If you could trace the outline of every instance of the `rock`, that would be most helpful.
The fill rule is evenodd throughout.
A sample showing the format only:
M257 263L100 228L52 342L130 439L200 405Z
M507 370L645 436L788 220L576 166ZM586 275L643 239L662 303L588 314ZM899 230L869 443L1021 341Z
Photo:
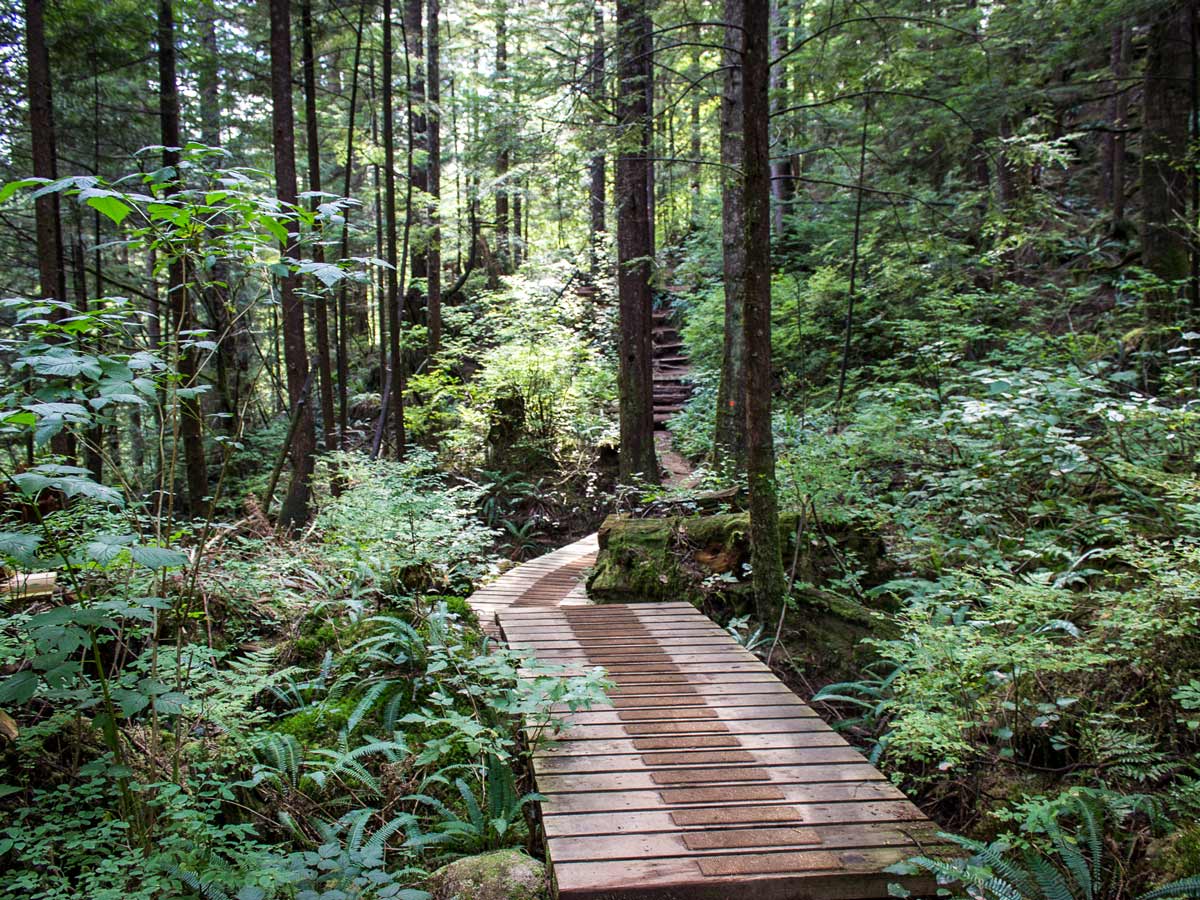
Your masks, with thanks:
M546 869L542 863L517 850L503 850L459 859L435 871L430 877L428 886L434 900L550 900Z

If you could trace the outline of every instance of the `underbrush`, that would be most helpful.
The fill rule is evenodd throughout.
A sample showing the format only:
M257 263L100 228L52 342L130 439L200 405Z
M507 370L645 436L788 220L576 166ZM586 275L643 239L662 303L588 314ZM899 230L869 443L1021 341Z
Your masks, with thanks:
M455 856L530 843L528 754L549 730L556 711L602 700L599 676L568 677L487 642L462 598L490 566L494 532L477 519L479 491L450 485L419 452L403 463L368 462L347 456L333 460L345 483L340 496L319 496L320 513L304 539L284 540L245 528L218 529L202 547L194 537L169 550L113 535L139 515L101 503L77 504L48 523L50 543L32 527L13 526L3 534L4 564L27 570L57 566L68 589L60 601L9 601L0 620L0 704L6 775L0 788L0 859L6 873L0 898L200 896L244 900L304 897L420 898L427 871ZM541 724L523 734L522 721Z
M883 540L889 578L871 584L852 548L842 547L816 584L797 583L797 596L822 595L876 610L877 636L864 641L873 663L854 680L837 682L794 661L814 658L793 642L785 667L847 735L945 827L966 833L967 866L930 867L977 897L1135 897L1139 891L1200 871L1193 841L1200 815L1200 731L1196 687L1200 682L1200 481L1197 477L1200 426L1193 400L1195 336L1178 334L1162 356L1110 351L1121 344L1095 337L1007 332L963 323L988 320L971 312L957 319L948 279L928 283L924 302L945 308L906 310L889 328L859 339L879 365L851 367L849 393L838 410L828 355L836 351L826 293L837 288L820 270L801 282L779 277L775 351L788 373L774 423L783 505L826 521L850 522ZM702 386L715 382L711 321L719 308L719 292L693 300L688 334ZM673 425L679 445L703 460L711 451L711 389L704 387ZM1091 875L1076 866L1072 848L1099 848ZM1192 883L1160 896L1185 896L1198 888ZM1025 314L1036 319L1041 303L1030 303ZM1120 317L1095 328L1122 327Z

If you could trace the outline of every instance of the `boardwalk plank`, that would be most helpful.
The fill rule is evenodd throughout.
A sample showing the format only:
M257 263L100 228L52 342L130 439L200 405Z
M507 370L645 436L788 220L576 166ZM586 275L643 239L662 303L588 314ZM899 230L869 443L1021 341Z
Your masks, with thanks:
M508 572L468 600L486 627L538 661L581 673L601 667L612 685L609 705L584 710L555 709L563 724L551 745L536 751L533 761L548 855L559 900L721 900L750 895L756 900L860 900L887 896L889 884L899 881L916 893L933 891L928 881L883 873L888 865L938 845L933 824L777 678L760 660L687 602L590 607L580 585L598 550L594 536Z

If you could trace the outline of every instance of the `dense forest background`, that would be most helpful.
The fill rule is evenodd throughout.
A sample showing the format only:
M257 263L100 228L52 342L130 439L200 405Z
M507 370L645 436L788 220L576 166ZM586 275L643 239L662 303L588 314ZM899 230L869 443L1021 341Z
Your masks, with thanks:
M599 699L602 680L547 670L522 678L520 654L486 643L463 597L499 569L596 530L609 513L680 519L725 514L725 560L697 570L674 530L655 579L625 589L690 598L766 660L960 841L970 864L913 863L955 877L971 897L1125 898L1200 872L1200 426L1200 88L1197 3L1160 0L896 0L648 0L160 1L27 0L0 11L0 566L9 586L0 600L0 897L429 897L447 860L537 842L520 718ZM681 335L668 348L686 386L655 394L655 328Z

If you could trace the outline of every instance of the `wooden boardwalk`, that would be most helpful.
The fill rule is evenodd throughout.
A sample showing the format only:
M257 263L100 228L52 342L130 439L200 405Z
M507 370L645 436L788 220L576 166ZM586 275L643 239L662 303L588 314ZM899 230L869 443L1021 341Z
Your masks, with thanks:
M534 766L549 860L560 900L734 900L829 900L887 897L889 883L902 882L914 893L934 893L931 882L885 874L885 867L938 845L933 824L749 652L694 608L685 603L591 606L578 594L577 579L593 558L585 545L546 562L527 579L531 594L515 590L523 566L511 573L513 592L487 598L510 645L530 649L540 660L572 666L603 666L616 686L610 707L562 714L567 724L553 747L535 755Z

